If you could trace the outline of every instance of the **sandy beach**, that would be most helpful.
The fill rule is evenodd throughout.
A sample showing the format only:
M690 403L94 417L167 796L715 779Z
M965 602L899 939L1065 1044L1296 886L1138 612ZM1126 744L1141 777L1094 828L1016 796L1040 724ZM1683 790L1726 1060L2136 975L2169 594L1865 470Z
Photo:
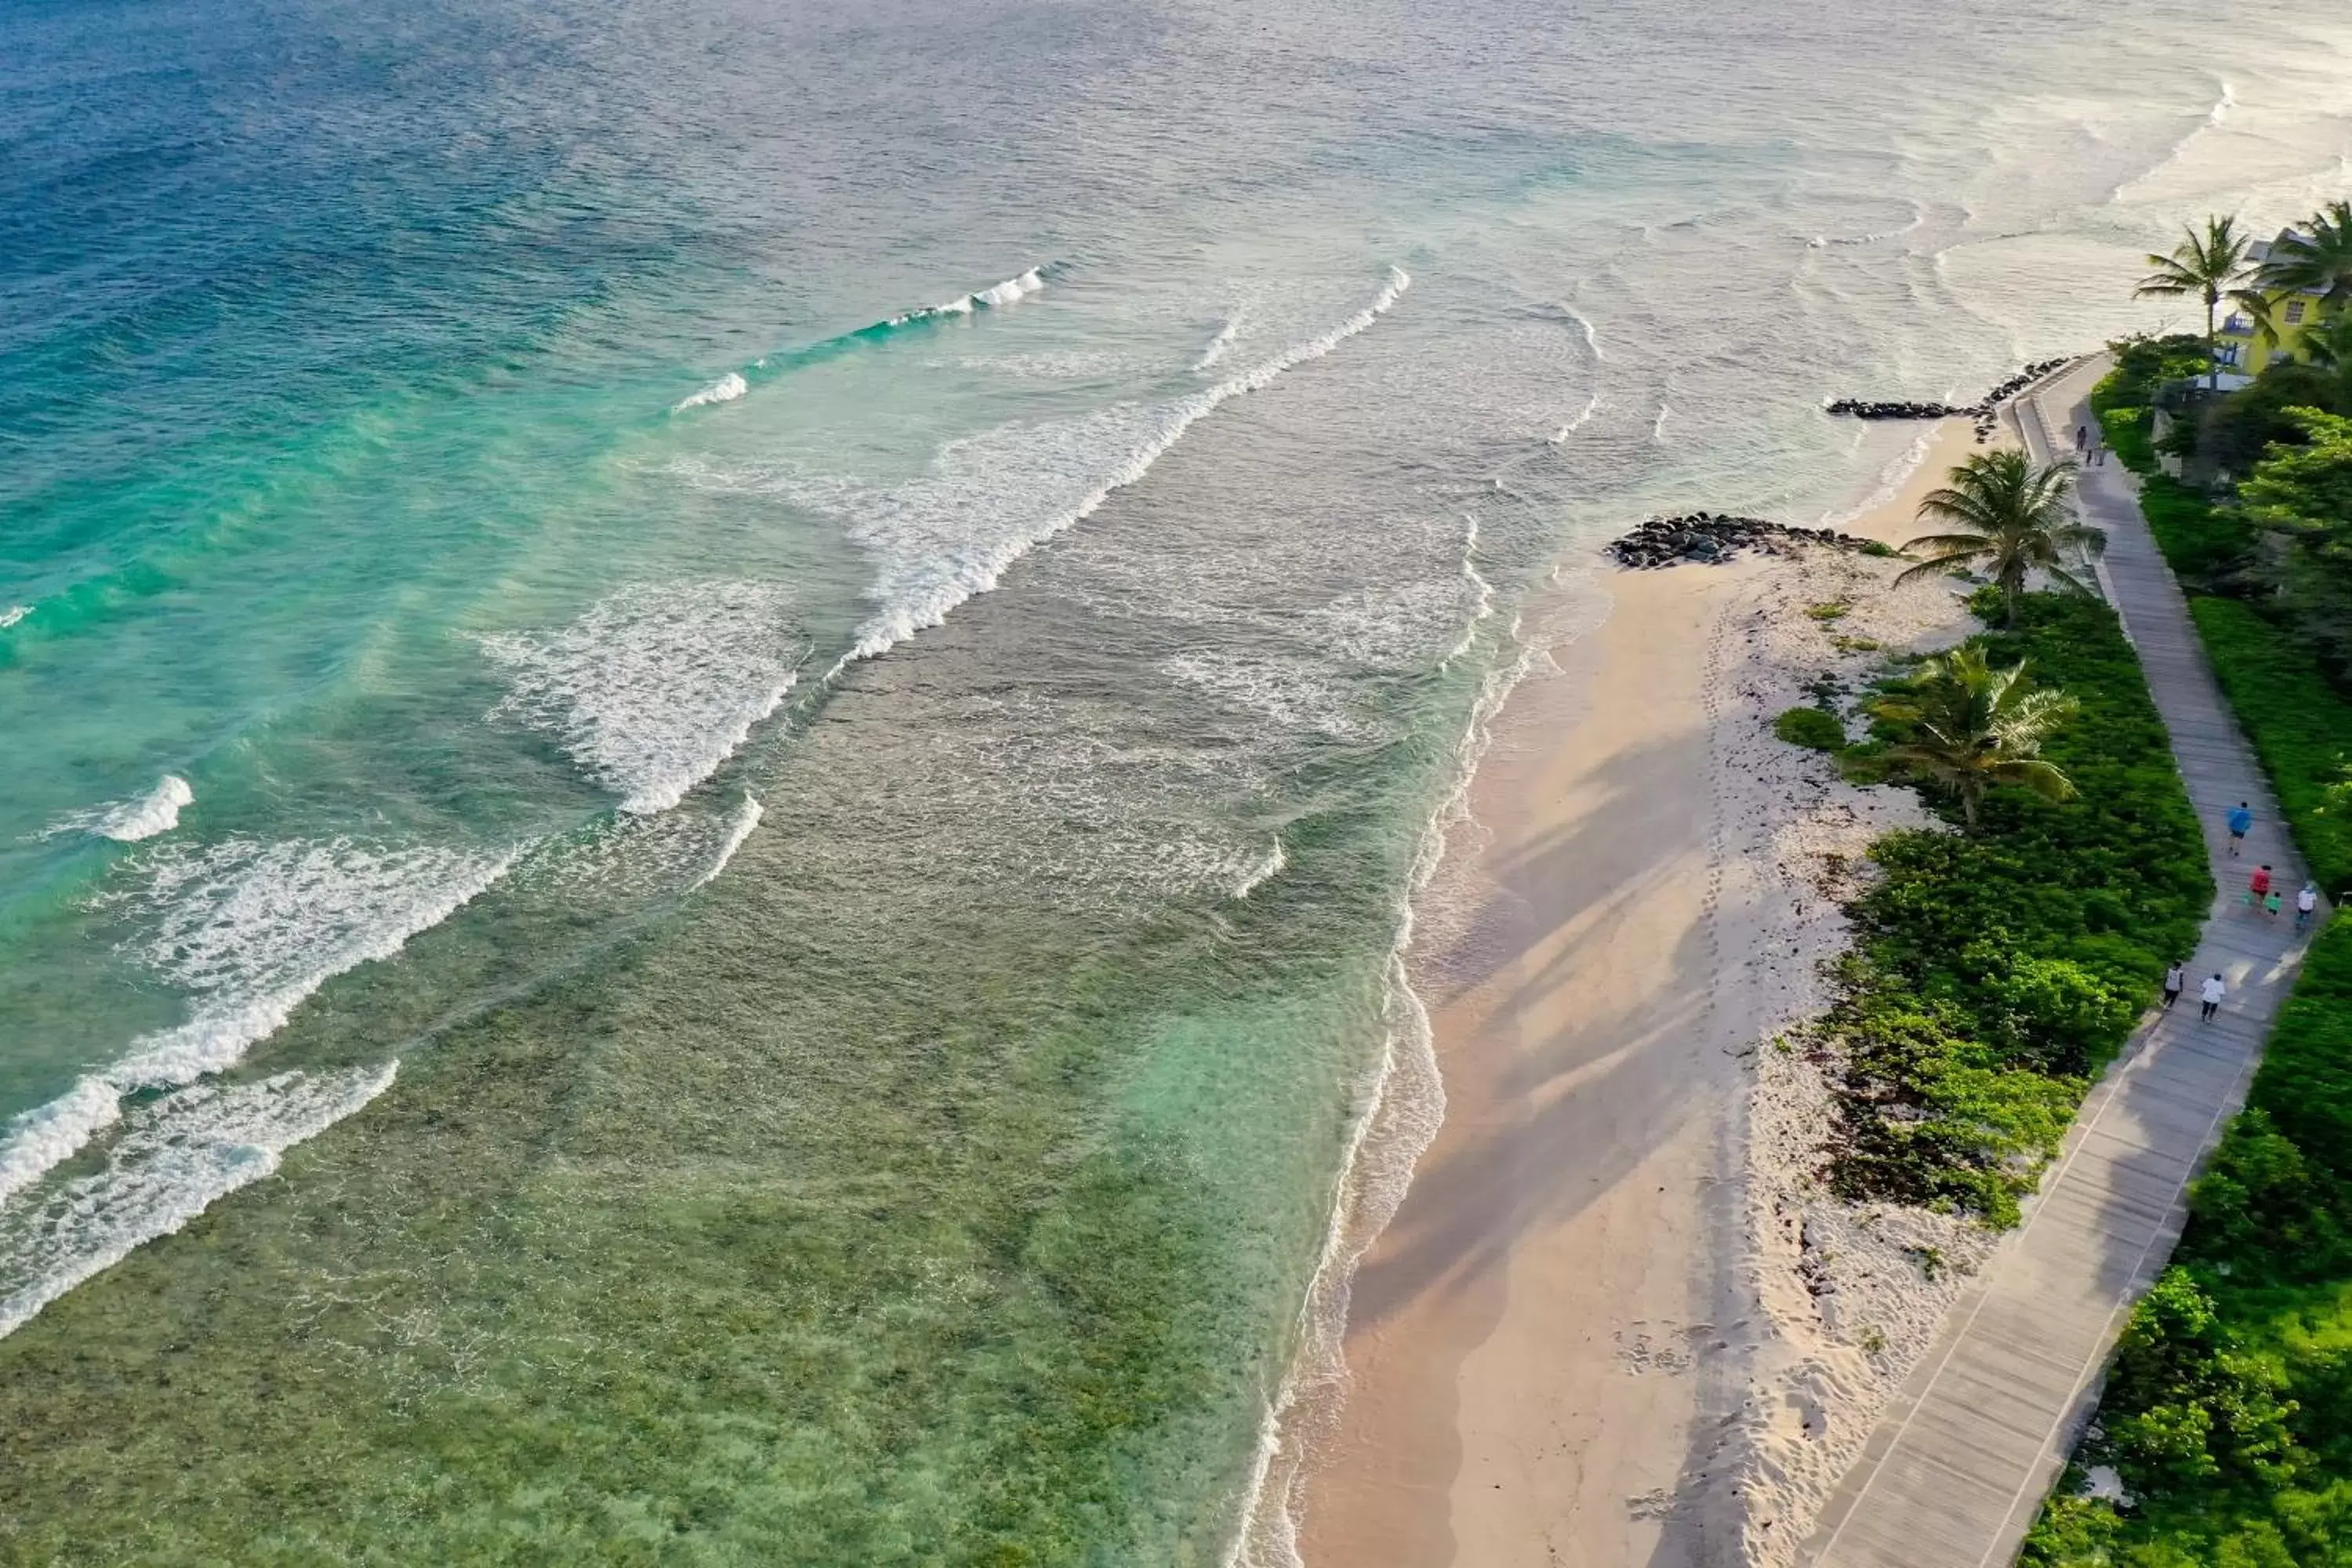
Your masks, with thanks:
M1908 792L1853 790L1819 756L1774 741L1768 726L1822 672L1862 678L1892 649L1956 641L1966 626L1950 584L1888 585L1902 563L1823 549L1801 556L1613 574L1606 620L1553 648L1505 706L1426 911L1413 964L1446 1085L1447 1116L1401 1208L1356 1275L1345 1345L1349 1379L1343 1413L1309 1462L1300 1547L1316 1568L1734 1563L1787 1562L1881 1404L1925 1345L1952 1285L1885 1265L1924 1216L1846 1215L1810 1192L1811 1136L1827 1104L1818 1075L1771 1040L1822 1001L1818 963L1844 941L1836 906L1863 846L1918 810ZM1966 426L1945 426L1912 479L1845 528L1892 542L1913 536L1917 498L1973 447ZM1832 1268L1841 1317L1818 1306L1820 1275ZM1971 1239L1937 1235L1964 1268ZM1847 607L1835 620L1804 614L1832 602Z

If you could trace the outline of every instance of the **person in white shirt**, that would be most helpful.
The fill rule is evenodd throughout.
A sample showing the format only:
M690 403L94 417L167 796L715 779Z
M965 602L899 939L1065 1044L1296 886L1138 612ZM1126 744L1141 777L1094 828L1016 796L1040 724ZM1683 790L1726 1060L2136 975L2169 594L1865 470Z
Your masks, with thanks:
M2315 910L2318 895L2315 883L2307 881L2296 896L2297 919L2294 925L2298 931L2307 927Z
M2165 1010L2170 1010L2185 988L2185 965L2176 963L2168 968L2164 977L2162 988L2162 1005Z
M2227 988L2221 975L2217 973L2202 984L2200 991L2201 1000L2200 1022L2209 1022L2215 1016L2221 1003L2226 995Z

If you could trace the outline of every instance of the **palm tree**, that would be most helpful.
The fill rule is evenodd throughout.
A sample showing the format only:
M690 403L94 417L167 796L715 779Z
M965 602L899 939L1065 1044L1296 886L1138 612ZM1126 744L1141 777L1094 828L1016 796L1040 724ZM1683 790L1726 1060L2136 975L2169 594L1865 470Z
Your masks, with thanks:
M1890 763L1914 777L1949 789L1961 804L1965 826L1974 832L1986 793L1997 785L2021 786L2051 802L2071 799L2076 790L2062 771L2038 755L2042 742L2076 712L2080 704L2062 691L2033 689L2024 660L2008 669L1992 669L1982 646L1971 644L1928 660L1903 688L1873 704L1873 712L1900 727L1906 738L1884 754Z
M2311 292L2319 295L2323 310L2335 310L2352 303L2352 202L2336 201L2307 221L2304 230L2281 237L2257 271L2257 281L2271 292Z
M2251 238L2237 229L2235 216L2208 218L2202 237L2191 227L2185 230L2185 241L2168 256L2150 254L2146 258L2153 269L2136 289L2137 296L2199 296L2204 302L2207 323L2205 337L2214 389L2219 390L2218 312L2220 302L2246 274Z
M2070 459L2035 468L2021 451L2006 449L1973 455L1949 473L1949 484L1927 495L1917 516L1959 525L1957 531L1925 535L1907 542L1905 552L1923 549L1933 552L1896 578L1898 584L1923 575L1980 568L1992 577L2003 594L2006 623L2012 626L2029 573L2039 569L2054 584L2081 594L2092 590L2065 565L2070 550L2095 556L2105 550L2105 534L2078 522L2069 503L2075 467Z
M2352 310L2333 313L2306 331L2299 345L2310 363L2322 368L2352 374Z

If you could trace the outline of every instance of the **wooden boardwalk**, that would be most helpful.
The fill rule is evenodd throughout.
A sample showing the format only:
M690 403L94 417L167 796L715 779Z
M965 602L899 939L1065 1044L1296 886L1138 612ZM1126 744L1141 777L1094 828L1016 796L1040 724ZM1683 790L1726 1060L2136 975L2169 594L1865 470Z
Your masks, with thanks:
M2082 476L2084 512L2110 536L2103 582L2138 650L2207 839L2220 892L2190 970L2191 987L2177 1012L2155 1016L2091 1095L2021 1226L1995 1253L1829 1503L1801 1560L1822 1568L1990 1568L2011 1561L2094 1405L2105 1361L2134 1302L2161 1270L2180 1232L2187 1184L2244 1094L2270 1026L2299 968L2305 940L2292 930L2292 894L2305 877L2262 773L2213 681L2179 590L2138 514L2134 478L2113 459ZM2072 447L2072 431L2089 419L2080 404L2104 363L2095 361L2056 379L2015 412L2030 448ZM2274 921L2240 902L2249 871L2267 861L2287 889L2289 910ZM2224 814L2241 801L2252 802L2258 821L2242 858L2227 856ZM2215 1023L2200 1023L2195 984L2218 970L2231 992Z

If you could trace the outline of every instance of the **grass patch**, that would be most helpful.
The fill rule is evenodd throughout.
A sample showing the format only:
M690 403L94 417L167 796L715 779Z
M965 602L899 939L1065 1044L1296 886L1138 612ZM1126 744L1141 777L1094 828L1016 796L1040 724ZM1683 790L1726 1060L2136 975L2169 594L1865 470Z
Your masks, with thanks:
M1809 605L1805 612L1808 616L1818 623L1829 624L1844 618L1851 613L1852 605L1845 600L1836 600Z
M1774 721L1774 732L1781 740L1789 743L1827 752L1836 752L1846 744L1847 738L1843 724L1835 714L1818 707L1798 706L1784 711Z
M1987 803L1980 832L1902 831L1879 839L1871 851L1885 876L1849 909L1862 940L1844 967L1845 994L1819 1027L1841 1042L1846 1062L1831 1184L1843 1196L1920 1204L2011 1226L2095 1075L2123 1041L2169 961L2189 951L2212 891L2200 834L2137 659L2110 609L2091 600L2034 594L2023 600L2017 630L1986 636L1999 662L2031 658L2037 679L2075 695L2082 712L2045 750L2081 791L2063 805L2000 790ZM1854 748L1857 768L1873 760Z

